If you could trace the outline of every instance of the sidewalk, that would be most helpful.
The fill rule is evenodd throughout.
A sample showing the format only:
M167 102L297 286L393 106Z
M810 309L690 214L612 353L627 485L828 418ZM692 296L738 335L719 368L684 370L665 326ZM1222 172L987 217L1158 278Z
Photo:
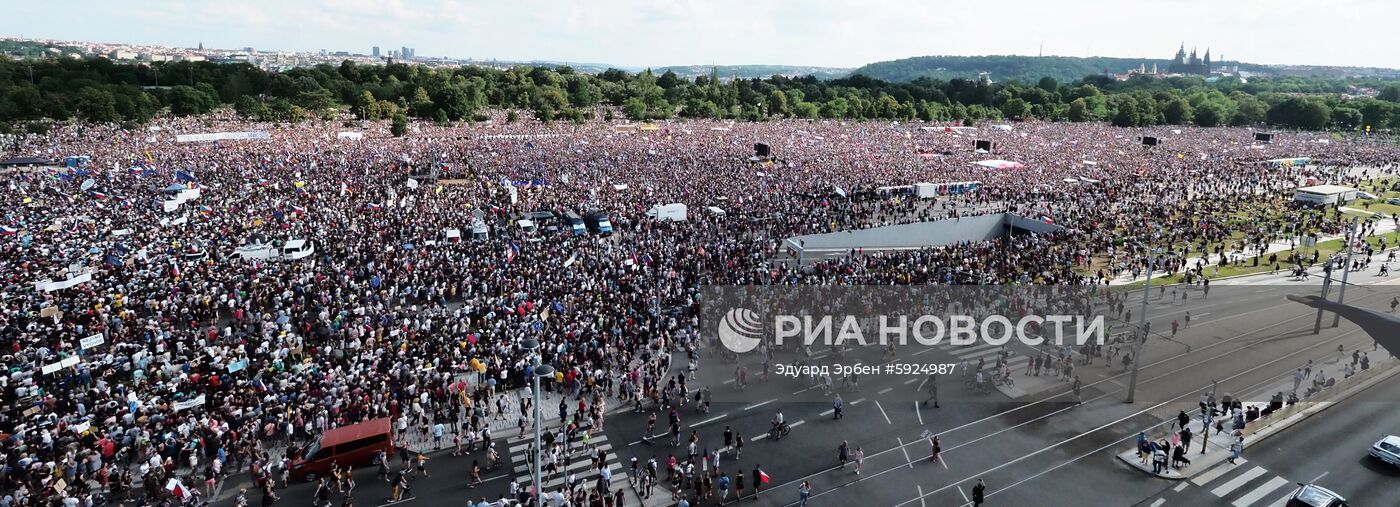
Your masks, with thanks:
M1227 253L1227 257L1232 260L1242 258L1246 260L1275 253L1287 252L1296 249L1304 249L1300 243L1296 244L1284 240L1271 242L1261 254L1247 253L1241 254ZM1143 280L1142 276L1133 276L1130 271L1126 271L1108 282L1110 286L1131 284ZM1382 220L1377 222L1374 235L1379 235L1400 230L1392 220ZM1204 266L1211 267L1220 256L1212 254L1209 259L1198 255L1186 257L1186 265L1193 268L1198 261L1203 261ZM1328 241L1345 239L1345 235L1322 235L1317 238L1318 243ZM1153 280L1168 276L1168 272L1160 271L1153 271ZM1362 209L1343 207L1342 210L1366 213L1371 213Z
M1343 380L1343 363L1335 362L1314 363L1317 369L1314 373L1325 372L1329 378L1336 378L1336 384L1311 397L1250 422L1239 432L1244 438L1245 454L1247 458L1249 448L1274 434L1326 409L1335 403L1353 395L1400 372L1400 361L1395 360L1383 349L1372 356L1371 368ZM1229 447L1235 438L1233 427L1227 416L1223 433L1215 433L1213 426L1205 443L1201 444L1202 426L1199 409L1186 411L1192 418L1187 425L1193 436L1186 457L1191 463L1178 469L1169 468L1160 474L1153 473L1150 458L1144 463L1135 448L1117 454L1118 459L1143 472L1163 479L1176 480L1189 479L1226 461L1230 456ZM1286 378L1243 398L1250 401L1243 402L1244 408L1266 406L1274 393L1289 393L1293 391L1293 381L1290 373ZM1145 429L1148 439L1153 441L1170 440L1170 434L1177 430L1174 418ZM1311 381L1305 380L1299 388L1300 399ZM1350 355L1345 361L1350 363Z

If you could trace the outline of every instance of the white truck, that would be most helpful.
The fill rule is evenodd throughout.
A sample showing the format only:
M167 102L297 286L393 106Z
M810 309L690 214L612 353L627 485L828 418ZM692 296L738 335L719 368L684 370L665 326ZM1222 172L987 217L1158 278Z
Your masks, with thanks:
M647 216L655 219L659 221L687 221L687 206L682 203L670 203L672 204L656 205L647 212Z

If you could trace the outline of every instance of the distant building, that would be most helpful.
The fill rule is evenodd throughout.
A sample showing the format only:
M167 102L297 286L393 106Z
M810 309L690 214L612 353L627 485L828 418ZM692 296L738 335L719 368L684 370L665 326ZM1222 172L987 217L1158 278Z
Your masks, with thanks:
M372 49L371 55L377 58L381 56L380 46L373 46Z
M403 58L408 59L414 58L415 52L414 48L403 46L398 54Z
M113 60L130 60L137 57L137 53L128 50L118 49L119 50L114 50L109 53L109 58Z
M1211 63L1210 48L1205 51L1204 58L1199 58L1194 47L1189 55L1185 51L1183 43L1168 68L1168 73L1176 74L1197 75L1209 75L1211 72Z

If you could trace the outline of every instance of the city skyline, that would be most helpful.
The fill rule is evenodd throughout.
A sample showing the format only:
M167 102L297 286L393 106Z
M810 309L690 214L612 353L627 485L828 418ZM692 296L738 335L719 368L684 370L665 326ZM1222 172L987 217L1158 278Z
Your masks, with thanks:
M1347 1L1316 12L1299 2L1241 1L1222 6L1199 0L1183 0L1157 6L1146 22L1124 15L1119 23L1102 14L1125 11L1122 5L1096 0L1057 8L1018 0L995 6L945 5L923 8L912 2L893 0L869 4L844 0L810 5L787 1L751 5L728 0L655 4L625 0L606 0L586 7L528 0L529 8L453 0L315 1L286 4L249 0L202 4L155 0L135 9L82 0L54 6L17 5L0 24L0 33L20 37L182 47L237 48L298 52L339 51L369 55L373 46L389 49L409 46L417 56L525 61L560 61L634 67L711 64L765 64L855 68L873 62L927 55L1024 55L1165 58L1182 40L1203 41L1229 60L1266 64L1350 66L1400 68L1400 56L1365 48L1393 46L1400 38L1381 25L1400 9L1376 2ZM1286 29L1307 18L1309 37L1291 37ZM1377 34L1359 45L1355 33ZM1354 51L1337 51L1341 44L1358 47ZM994 28L979 22L992 17Z

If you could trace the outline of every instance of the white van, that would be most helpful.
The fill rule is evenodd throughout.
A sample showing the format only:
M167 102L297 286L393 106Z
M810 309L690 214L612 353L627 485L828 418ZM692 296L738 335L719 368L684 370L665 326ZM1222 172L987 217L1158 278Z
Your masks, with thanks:
M313 255L315 251L313 243L303 239L294 239L286 242L282 248L282 256L284 260L299 260Z
M233 255L243 260L299 260L313 255L315 251L313 243L303 239L293 239L286 242L280 249L269 243L254 243L236 248Z

